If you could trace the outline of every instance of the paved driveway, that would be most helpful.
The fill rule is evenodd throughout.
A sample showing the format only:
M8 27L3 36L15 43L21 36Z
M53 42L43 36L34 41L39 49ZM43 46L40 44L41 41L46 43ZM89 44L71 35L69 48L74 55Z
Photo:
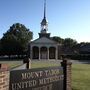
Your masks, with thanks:
M71 60L72 63L77 64L90 64L90 60Z

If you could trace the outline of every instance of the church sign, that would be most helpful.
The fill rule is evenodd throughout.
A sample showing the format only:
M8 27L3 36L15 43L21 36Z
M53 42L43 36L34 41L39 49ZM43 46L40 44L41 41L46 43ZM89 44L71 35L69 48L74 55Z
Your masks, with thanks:
M10 72L10 81L9 90L63 90L63 71L62 67L57 66L59 67L55 67L41 68L32 69L18 70L14 70Z

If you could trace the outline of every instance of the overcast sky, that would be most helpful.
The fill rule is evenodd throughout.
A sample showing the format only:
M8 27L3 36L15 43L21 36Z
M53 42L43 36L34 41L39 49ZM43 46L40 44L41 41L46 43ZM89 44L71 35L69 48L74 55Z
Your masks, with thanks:
M46 16L48 21L48 32L52 33L51 34L51 36L59 36L63 38L71 38L77 40L79 42L90 42L90 0L47 0ZM3 33L4 33L8 30L10 26L15 23L19 23L23 24L32 31L34 35L33 37L34 39L38 38L38 34L40 31L40 22L42 21L43 17L43 10L44 0L0 0L0 39L3 35Z

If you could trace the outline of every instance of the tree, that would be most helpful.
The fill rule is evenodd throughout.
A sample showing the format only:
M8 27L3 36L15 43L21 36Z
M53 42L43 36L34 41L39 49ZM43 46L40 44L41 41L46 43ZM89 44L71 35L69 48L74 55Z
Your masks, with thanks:
M33 38L32 37L33 33L22 24L18 23L14 24L10 27L10 28L3 36L1 40L1 42L3 49L4 54L9 55L21 55L26 54L27 49L29 41Z
M2 51L1 40L0 41L0 57L2 55Z
M62 38L57 36L53 36L52 39L57 42L62 44L64 39L62 39Z
M77 41L73 39L69 38L65 38L63 43L65 47L72 47L77 44Z

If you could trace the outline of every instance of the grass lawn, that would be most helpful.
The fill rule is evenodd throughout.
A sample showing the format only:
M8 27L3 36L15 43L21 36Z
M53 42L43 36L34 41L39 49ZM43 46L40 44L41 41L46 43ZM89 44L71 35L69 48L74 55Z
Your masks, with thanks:
M31 67L34 68L40 68L45 67L56 66L60 66L60 61L56 62L57 61L47 61L43 60L45 61L32 61L31 63ZM15 60L17 61L0 61L0 63L3 63L8 64L9 68L11 69L23 64L23 61L18 60L20 61Z
M21 61L0 61L0 65L1 64L3 63L8 64L9 69L15 68L16 67L24 63Z
M60 61L56 62L57 61L34 61L31 63L31 67L34 68L40 68L45 67L56 66L60 66Z
M73 64L72 67L72 87L73 89L71 90L90 90L90 64Z

